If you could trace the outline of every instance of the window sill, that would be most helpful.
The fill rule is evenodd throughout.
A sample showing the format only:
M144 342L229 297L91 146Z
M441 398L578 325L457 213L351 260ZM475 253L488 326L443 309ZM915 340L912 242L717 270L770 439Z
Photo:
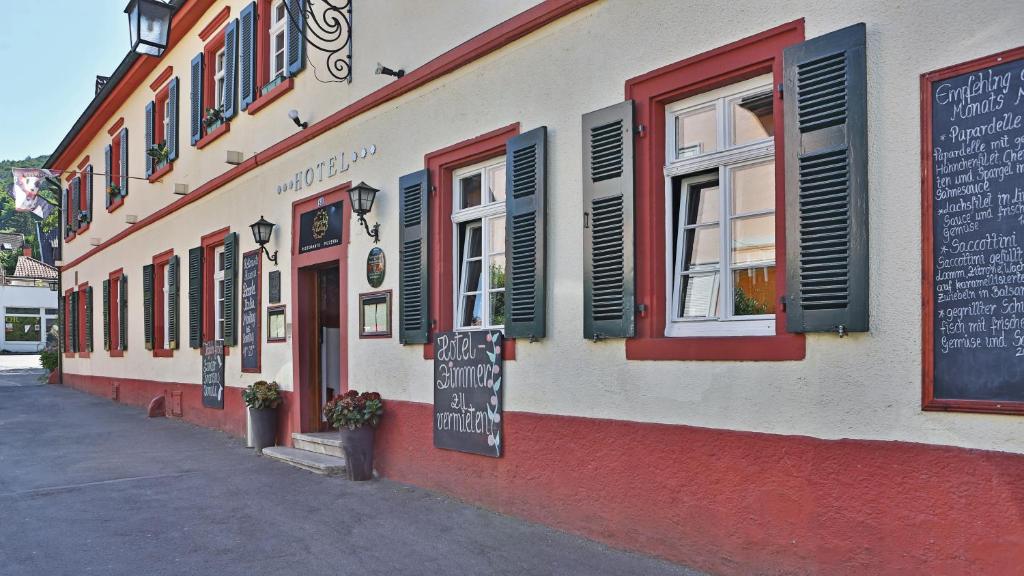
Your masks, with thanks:
M208 133L196 143L196 148L201 149L207 146L224 134L230 131L230 122L225 121Z
M86 224L78 229L77 231L76 229L75 235L78 236L89 230L90 225Z
M504 339L502 343L502 354L505 361L516 361L516 339L512 338L513 339ZM433 342L423 345L423 358L426 360L434 360L434 353Z
M153 357L160 358L169 358L173 357L174 349L169 349L162 348L158 349L153 349Z
M71 242L75 239L76 235L75 233L71 233L65 238L64 242L65 244L69 244Z
M155 183L173 170L173 163L169 161L166 165L156 170L148 179L150 183Z
M78 352L78 358L88 359L90 357L90 353L88 352Z
M291 90L294 85L294 77L289 77L283 81L267 93L262 95L256 99L248 106L246 111L248 115L253 115L273 102Z
M110 350L109 352L109 356L111 357L115 357L119 358L124 356L124 351L122 350Z
M110 204L106 209L109 214L113 212L124 204L124 197L122 196L117 199Z
M65 352L64 355L65 358L75 358L75 353L73 352Z
M804 360L806 351L805 338L802 334L779 334L770 336L689 337L634 338L626 341L626 360L647 360L662 361L666 360L699 361L789 361Z

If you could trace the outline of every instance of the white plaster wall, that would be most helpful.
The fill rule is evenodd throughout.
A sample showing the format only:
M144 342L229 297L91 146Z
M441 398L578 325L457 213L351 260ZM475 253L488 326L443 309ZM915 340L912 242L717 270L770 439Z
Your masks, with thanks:
M454 73L365 114L270 163L82 264L76 270L96 286L109 270L125 266L131 283L130 350L124 359L68 360L68 371L198 382L199 352L180 350L173 359L153 359L141 349L141 267L154 254L172 246L184 259L202 234L227 224L241 232L243 251L254 247L245 227L261 214L276 222L289 223L292 200L347 180L364 180L382 189L370 220L380 220L389 269L384 289L398 289L398 177L423 167L423 154L517 121L525 131L546 124L549 138L548 275L548 338L539 343L518 342L516 361L507 363L506 409L510 410L634 420L820 437L900 440L1024 452L1024 417L921 412L920 294L919 74L1020 45L1024 8L1013 0L973 3L968 17L957 3L848 1L843 3L734 1L727 4L643 0L606 0L582 9ZM841 339L828 335L809 335L806 360L797 362L626 362L623 340L594 343L582 340L581 171L580 116L622 100L626 79L798 18L805 18L808 39L863 20L868 30L870 169L871 332ZM378 389L386 398L432 402L432 363L423 359L421 346L401 346L396 339L357 339L357 293L368 290L363 261L372 241L353 224L349 271L349 382L356 389ZM353 164L347 173L297 194L276 195L276 184L332 154L373 143L378 154ZM291 132L284 126L249 133L240 120L229 136L213 145L188 176L206 178L223 170L221 150L249 138L257 144ZM348 100L319 87L297 90L274 106L309 108L324 116ZM265 374L291 387L290 344L263 344ZM366 15L367 35L391 38L420 23L385 11L374 29ZM169 192L145 191L139 185L120 214L149 209L171 200ZM282 250L283 298L289 303L289 230L282 230L276 247ZM238 373L238 353L228 358L228 385L241 385L257 378ZM369 48L356 51L358 67L379 59ZM492 23L477 12L477 30ZM421 41L410 41L407 49L419 51ZM187 171L175 167L174 182ZM398 61L403 54L382 52Z

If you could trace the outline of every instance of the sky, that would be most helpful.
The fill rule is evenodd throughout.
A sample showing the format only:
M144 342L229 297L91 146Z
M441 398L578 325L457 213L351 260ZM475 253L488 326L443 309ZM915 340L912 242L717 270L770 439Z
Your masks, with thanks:
M128 18L123 12L129 0L0 0L0 14L4 15L4 32L0 37L0 67L6 78L0 91L0 160L13 160L52 153L95 95L95 75L110 76L129 50Z

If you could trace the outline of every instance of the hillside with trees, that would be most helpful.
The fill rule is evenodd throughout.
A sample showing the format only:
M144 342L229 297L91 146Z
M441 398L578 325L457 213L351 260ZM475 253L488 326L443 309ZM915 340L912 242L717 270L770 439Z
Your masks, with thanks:
M22 160L6 160L0 161L0 212L0 232L11 232L23 234L27 244L33 247L34 256L39 258L39 250L36 238L36 223L40 219L31 213L15 211L15 203L10 191L13 184L12 168L41 168L47 159L47 155L46 156L28 157ZM18 258L4 258L0 254L0 265L12 268L9 272L13 272L13 265Z

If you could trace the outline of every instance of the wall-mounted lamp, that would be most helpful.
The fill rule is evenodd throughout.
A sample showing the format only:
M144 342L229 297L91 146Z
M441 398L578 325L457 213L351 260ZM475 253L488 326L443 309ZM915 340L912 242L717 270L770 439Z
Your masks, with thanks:
M168 3L157 0L130 0L125 10L129 20L131 51L142 55L161 56L167 46L174 7Z
M270 241L275 224L264 219L261 214L261 218L256 222L250 225L253 235L255 241L267 256L268 260L277 265L277 250L271 255L265 245Z
M375 74L380 75L387 75L392 76L396 78L402 78L405 73L404 69L394 70L385 66L378 62L375 70Z
M301 122L298 111L294 109L291 109L288 114L290 119L299 127L302 129L306 129L308 126L308 122Z
M182 183L175 183L173 188L174 194L183 196L188 194L189 190L188 184Z
M125 217L125 223L131 225L132 225L136 224L138 220L138 216L136 215L130 214L126 214Z
M239 151L228 150L226 153L226 163L233 165L238 165L242 163L244 159L243 153Z
M350 188L349 193L350 201L353 213L359 217L359 221L363 226L369 236L374 239L374 243L379 243L379 223L376 223L371 230L364 216L369 213L372 208L376 193L380 191L362 182L360 183Z

